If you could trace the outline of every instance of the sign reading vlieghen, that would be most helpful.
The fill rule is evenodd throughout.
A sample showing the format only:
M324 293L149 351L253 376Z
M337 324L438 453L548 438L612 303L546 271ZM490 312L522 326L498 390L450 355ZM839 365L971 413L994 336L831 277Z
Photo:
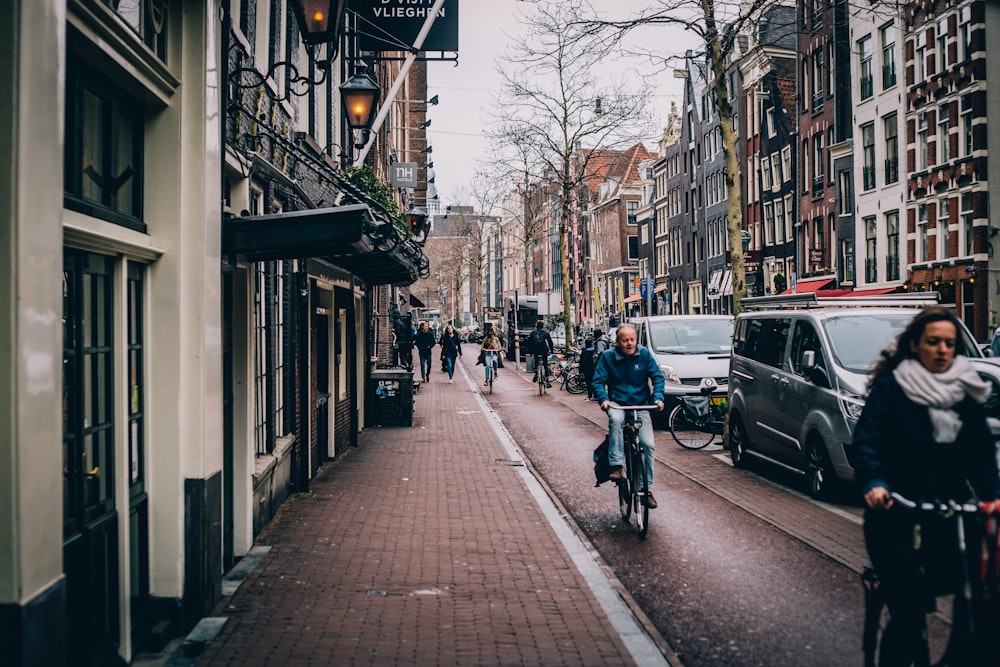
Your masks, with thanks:
M390 165L389 177L390 185L394 187L417 187L417 163L413 162L401 162Z
M427 17L435 4L435 0L359 0L355 3L358 20L359 48L363 51L406 51L411 48ZM421 48L422 51L458 51L458 0L446 0L438 14Z

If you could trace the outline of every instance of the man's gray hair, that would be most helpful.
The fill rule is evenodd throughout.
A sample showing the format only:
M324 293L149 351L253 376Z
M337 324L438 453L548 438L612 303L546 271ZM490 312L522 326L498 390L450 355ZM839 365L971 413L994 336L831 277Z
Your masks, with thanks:
M631 331L633 335L637 335L637 330L635 326L631 324L623 324L619 325L616 331L616 341L620 339L623 330L627 330Z

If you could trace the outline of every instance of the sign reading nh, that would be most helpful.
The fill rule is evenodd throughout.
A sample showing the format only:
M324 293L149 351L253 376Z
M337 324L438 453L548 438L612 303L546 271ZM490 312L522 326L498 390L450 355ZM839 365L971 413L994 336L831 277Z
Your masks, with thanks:
M417 187L417 163L413 162L400 162L391 165L389 176L390 185L394 187Z
M358 22L359 47L361 51L409 51L436 0L359 0L355 3ZM446 0L438 14L421 48L422 51L458 51L458 0Z

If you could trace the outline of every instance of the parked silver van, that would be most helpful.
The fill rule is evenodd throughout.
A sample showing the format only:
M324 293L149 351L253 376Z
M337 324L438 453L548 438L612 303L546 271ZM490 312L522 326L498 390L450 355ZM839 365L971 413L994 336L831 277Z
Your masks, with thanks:
M715 380L718 386L716 394L720 398L725 396L728 383L733 334L733 317L729 315L667 315L632 318L628 322L636 327L638 343L648 348L654 355L666 379L665 392L669 409L672 403L671 396L697 393L702 379L709 377Z
M861 414L869 375L883 349L889 346L919 310L912 307L818 308L800 310L775 310L742 313L736 320L729 382L728 445L734 466L746 467L750 455L805 474L809 493L815 497L826 496L837 481L854 480L853 429ZM968 330L963 327L961 333L966 356L980 359L983 354Z

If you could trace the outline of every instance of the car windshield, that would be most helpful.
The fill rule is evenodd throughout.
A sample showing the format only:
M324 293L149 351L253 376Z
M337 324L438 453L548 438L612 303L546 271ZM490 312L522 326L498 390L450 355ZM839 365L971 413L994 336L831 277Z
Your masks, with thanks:
M696 319L692 318L653 322L649 326L651 343L655 352L673 354L714 354L731 351L733 333L733 322L730 318L708 319Z
M893 345L896 338L918 311L906 312L848 314L827 319L823 325L827 333L835 361L839 366L851 372L865 374L872 370L880 355L881 351ZM981 357L977 346L963 327L959 333L963 340L966 355L972 357Z

